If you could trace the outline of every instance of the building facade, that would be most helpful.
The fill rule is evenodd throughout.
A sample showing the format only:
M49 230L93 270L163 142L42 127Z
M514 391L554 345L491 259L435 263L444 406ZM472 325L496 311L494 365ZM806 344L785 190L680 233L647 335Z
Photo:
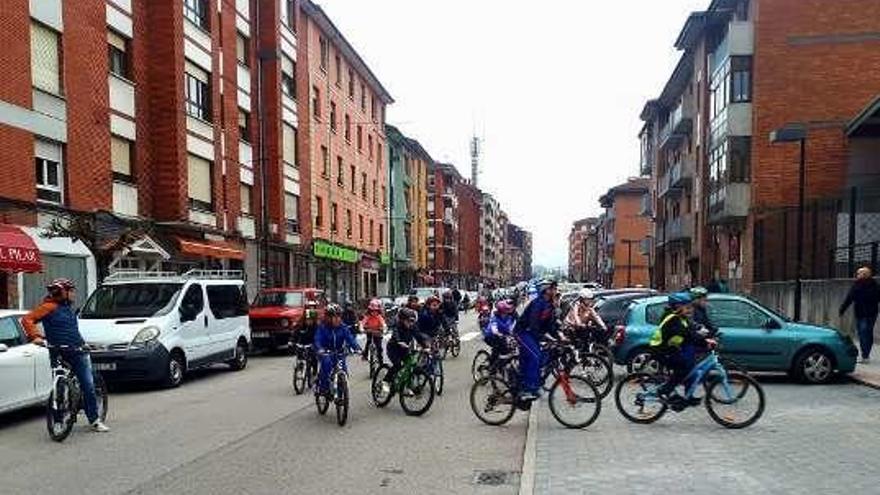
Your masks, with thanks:
M504 262L507 267L507 278L504 285L510 286L530 279L532 275L532 244L531 233L511 223L507 224L505 251L505 260Z
M455 167L450 164L435 163L429 164L427 209L429 220L428 235L428 251L427 255L430 277L429 281L440 286L447 286L457 284L461 273L459 251L459 202L457 191L463 180Z
M591 282L596 281L597 260L596 229L598 225L598 218L591 217L579 220L573 223L569 236L569 257L568 276L569 280L577 282Z
M466 180L459 182L455 190L459 206L457 214L457 221L459 230L458 239L457 263L459 267L459 276L458 287L470 290L477 290L482 282L482 258L481 254L484 243L481 236L482 232L481 223L482 201L483 195L479 189Z
M600 205L606 210L599 219L598 252L599 279L604 286L612 288L632 287L637 285L646 286L650 285L648 269L648 258L640 251L640 243L648 235L650 228L650 221L640 214L642 198L647 192L649 181L644 178L632 178L626 182L612 188L600 198Z
M482 270L481 274L484 284L494 287L501 281L501 262L504 251L504 244L506 216L501 209L499 202L490 194L483 192L480 227L481 232L480 236L482 244L480 253Z

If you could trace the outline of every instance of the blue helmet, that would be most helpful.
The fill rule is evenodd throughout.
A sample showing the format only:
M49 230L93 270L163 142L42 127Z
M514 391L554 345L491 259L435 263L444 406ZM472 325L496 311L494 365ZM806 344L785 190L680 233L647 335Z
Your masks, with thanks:
M693 296L688 292L677 292L669 295L668 298L668 302L669 306L675 307L690 304L693 302Z

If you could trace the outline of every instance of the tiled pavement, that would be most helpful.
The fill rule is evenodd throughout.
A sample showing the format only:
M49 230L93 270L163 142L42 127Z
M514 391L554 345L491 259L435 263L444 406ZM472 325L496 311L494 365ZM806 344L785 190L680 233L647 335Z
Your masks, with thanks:
M850 383L821 386L807 386L792 384L780 378L761 379L767 398L767 409L759 422L747 429L738 431L726 430L715 424L702 406L677 414L669 413L653 425L630 424L618 413L611 395L604 402L601 416L591 427L582 431L566 430L553 419L544 400L537 406L537 439L534 494L680 494L684 493L751 494L809 493L858 495L880 493L880 391Z
M850 375L852 379L865 385L880 389L880 360L876 358L869 364L858 364L855 371ZM879 357L880 357L880 353L876 353Z

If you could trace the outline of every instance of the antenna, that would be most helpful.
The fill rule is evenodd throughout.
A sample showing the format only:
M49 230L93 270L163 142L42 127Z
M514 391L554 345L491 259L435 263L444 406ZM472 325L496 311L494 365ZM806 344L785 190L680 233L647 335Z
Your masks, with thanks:
M470 149L471 155L471 182L474 187L478 187L479 166L480 144L480 139L475 135L472 137Z

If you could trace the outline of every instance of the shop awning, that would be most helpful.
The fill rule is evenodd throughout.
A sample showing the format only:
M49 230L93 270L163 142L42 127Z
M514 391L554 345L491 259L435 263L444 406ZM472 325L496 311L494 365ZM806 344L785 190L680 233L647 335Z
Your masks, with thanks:
M0 270L4 271L19 272L38 272L42 271L42 264L39 250L30 236L18 227L12 225L0 224Z
M178 238L181 253L196 256L202 256L221 259L227 259L244 260L246 255L244 251L237 246L231 243L222 241L200 240L194 240Z

